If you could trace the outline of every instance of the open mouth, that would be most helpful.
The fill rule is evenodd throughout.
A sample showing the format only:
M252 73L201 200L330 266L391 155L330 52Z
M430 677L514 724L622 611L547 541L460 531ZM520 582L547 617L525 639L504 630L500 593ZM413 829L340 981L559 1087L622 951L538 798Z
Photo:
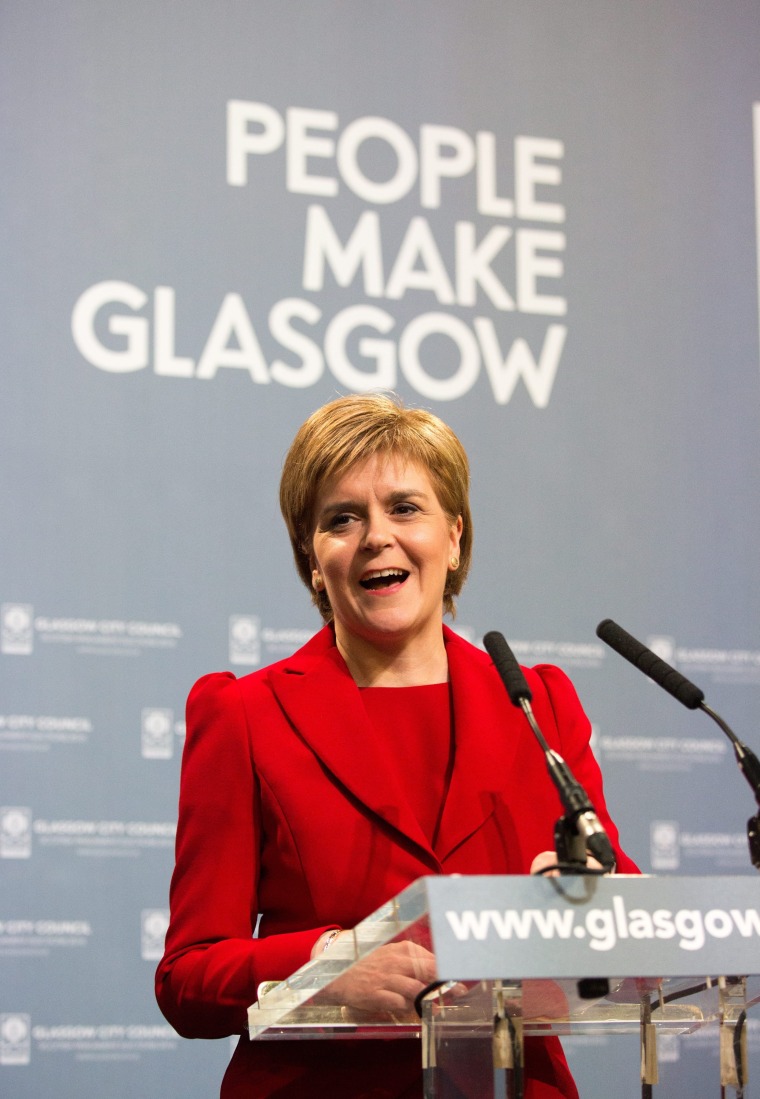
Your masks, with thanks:
M409 575L409 572L401 569L390 568L389 569L377 570L359 581L361 585L365 590L377 590L405 582Z

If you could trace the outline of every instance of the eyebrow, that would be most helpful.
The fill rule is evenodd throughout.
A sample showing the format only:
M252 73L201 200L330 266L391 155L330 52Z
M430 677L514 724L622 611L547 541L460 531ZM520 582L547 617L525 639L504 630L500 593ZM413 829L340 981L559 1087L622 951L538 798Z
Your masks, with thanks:
M407 500L414 499L429 500L430 494L421 489L396 489L387 496L387 503L394 504ZM328 514L336 514L343 511L360 511L363 506L359 501L349 499L327 503L321 510L319 518Z

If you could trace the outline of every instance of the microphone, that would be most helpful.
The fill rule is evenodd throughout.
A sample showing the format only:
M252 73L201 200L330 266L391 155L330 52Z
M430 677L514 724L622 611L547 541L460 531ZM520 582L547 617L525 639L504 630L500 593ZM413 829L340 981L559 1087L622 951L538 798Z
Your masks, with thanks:
M483 639L485 647L493 662L502 680L513 705L521 708L523 701L530 703L532 699L532 694L521 668L517 660L503 635L496 631L491 631L485 635Z
M586 791L573 775L568 765L556 750L550 748L536 720L531 707L532 693L521 669L504 636L495 630L484 635L484 644L502 680L513 705L522 709L544 753L548 772L557 790L566 813L555 825L555 844L559 861L572 863L577 867L585 867L587 849L599 862L605 871L610 872L615 869L615 858L611 843L598 818Z
M716 722L732 743L737 761L760 806L760 760L736 735L725 722L705 703L703 691L610 619L606 619L599 623L596 632L598 637L690 709L701 709Z
M689 709L698 709L704 701L705 696L701 689L668 664L612 620L608 618L599 623L596 632L597 636L624 658L635 666Z
M756 802L760 807L760 761L753 751L740 740L724 720L706 704L703 691L609 618L599 623L596 632L597 636L689 709L701 709L717 724L732 743L736 760L753 792ZM748 832L751 860L754 866L760 870L760 814L748 821Z

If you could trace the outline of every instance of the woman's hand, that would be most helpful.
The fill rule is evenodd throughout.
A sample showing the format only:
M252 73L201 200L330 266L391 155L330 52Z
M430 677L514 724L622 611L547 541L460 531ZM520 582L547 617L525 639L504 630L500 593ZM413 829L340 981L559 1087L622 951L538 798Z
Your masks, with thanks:
M530 873L532 875L539 873L547 867L554 866L559 862L555 851L543 851L536 855L531 864ZM601 863L591 856L587 856L586 865L589 869L602 870ZM551 870L546 872L543 876L550 877L559 876L560 870Z
M436 979L435 957L430 951L413 942L403 941L380 946L364 958L353 964L349 970L332 982L322 995L327 1001L373 1015L389 1014L395 1017L404 1016L416 1018L413 1002L420 992ZM339 937L352 932L343 932L330 943L330 951Z

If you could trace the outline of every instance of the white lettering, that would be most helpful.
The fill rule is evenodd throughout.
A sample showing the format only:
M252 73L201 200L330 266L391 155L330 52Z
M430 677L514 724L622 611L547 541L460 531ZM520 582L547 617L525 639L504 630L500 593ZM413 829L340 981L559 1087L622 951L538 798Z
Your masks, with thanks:
M477 207L479 214L511 219L514 215L514 205L511 199L498 196L496 192L496 140L493 132L481 131L476 136L477 162Z
M278 112L266 104L246 101L232 100L227 103L227 183L232 186L245 186L248 181L248 155L253 154L267 154L277 149L283 142L285 131L283 119ZM261 128L254 133L248 128L252 124Z
M568 330L564 326L553 324L548 327L539 357L536 361L527 342L521 338L514 340L505 360L502 356L493 320L485 317L477 317L474 323L482 351L485 365L497 403L506 404L511 398L518 379L522 378L534 405L539 408L544 408L548 405Z
M90 936L93 932L89 921L81 920L72 920L68 921L58 920L38 920L35 924L35 934L42 936Z
M730 916L726 911L714 909L707 912L704 918L704 926L708 934L716 938L724 938L730 936L733 930L733 924Z
M678 945L683 950L695 951L704 948L706 935L718 939L730 938L736 928L743 937L760 936L760 914L756 909L732 910L711 909L704 914L699 910L681 909L674 913L665 909L658 909L653 912L638 907L627 912L622 896L614 896L610 908L590 908L585 912L583 926L575 924L575 912L570 908L482 910L447 911L445 915L455 937L462 942L471 939L485 942L492 933L502 940L527 940L535 933L545 940L589 937L589 948L599 951L609 951L622 939L629 938L637 940L670 939L680 934Z
M625 905L622 897L615 895L612 900L612 903L617 933L619 938L626 938L628 934Z
M614 917L614 913L609 910L595 908L588 911L586 915L585 925L590 937L590 948L600 951L607 951L614 947L616 940Z
M98 632L104 635L111 635L124 634L126 630L126 624L120 620L102 620L98 622Z
M337 151L337 162L339 170L348 187L359 197L365 201L380 204L392 203L404 197L411 189L416 179L418 170L416 150L412 141L402 128L389 120L377 117L365 117L356 120L347 126L339 141ZM396 169L394 174L384 182L369 180L359 166L358 152L362 144L369 139L381 140L389 145L396 157Z
M113 1024L101 1024L97 1029L97 1036L100 1041L113 1041L123 1039L126 1034L126 1029L123 1025Z
M176 355L174 334L175 290L159 286L155 292L154 370L165 377L213 379L222 367L247 370L255 384L274 382L295 389L314 385L323 377L326 364L341 384L359 393L377 387L394 388L399 363L407 380L422 396L437 400L456 400L470 390L479 377L482 358L497 403L508 403L521 377L536 408L548 405L567 332L565 326L549 324L538 359L523 338L515 339L504 356L492 318L474 318L475 333L461 318L439 312L417 315L396 341L354 334L364 325L385 337L395 326L394 316L371 305L355 305L336 313L327 324L322 346L300 326L316 326L324 319L321 308L302 298L284 298L269 309L269 334L295 361L276 356L269 367L242 296L231 291L223 299L195 369L192 358ZM373 210L363 213L345 246L338 239L323 207L314 205L309 210L304 275L308 290L323 288L327 263L340 285L348 285L361 270L366 293L379 296L383 293L383 266L378 215ZM387 295L399 298L411 289L429 291L448 305L457 300L427 220L420 217L410 222L388 283ZM507 241L510 231L496 227L478 244L471 223L457 225L457 293L472 301L479 286L495 304L510 308L514 304L490 264ZM137 626L118 621L38 618L34 622L40 632L98 633L109 636L139 633ZM452 341L459 355L452 367L435 368L420 357L421 344L431 336ZM118 284L101 283L90 301L89 310ZM104 367L106 359L80 340L80 351L93 354L93 365ZM132 318L145 328L145 356L149 340L149 321L143 317ZM149 362L140 350L139 367L134 359L129 369L138 369ZM355 358L357 352L373 363L371 371ZM147 300L143 291L134 288L140 302ZM119 357L133 352L105 350ZM159 630L152 623L144 632Z
M475 162L475 146L471 138L463 131L452 126L423 125L420 132L421 166L420 173L421 205L425 208L437 209L441 202L441 179L462 177L471 171ZM452 149L452 155L443 155L443 149Z
M171 838L176 834L176 823L170 822L155 822L131 821L126 823L122 830L130 837L148 837Z
M175 291L169 287L160 286L155 289L154 306L154 370L157 375L176 377L193 377L194 365L193 359L175 356Z
M563 205L541 201L536 196L536 185L558 186L561 182L561 170L558 165L541 163L540 158L551 160L560 160L564 154L564 144L558 140L520 136L515 139L515 195L517 216L522 219L560 223L565 221L565 211Z
M541 278L561 278L564 268L560 258L538 254L545 251L563 251L565 246L565 236L561 232L548 230L519 229L516 236L516 268L517 272L516 285L518 308L520 312L559 316L566 315L567 307L565 298L555 295L539 294L536 281Z
M400 248L386 286L385 295L391 299L401 299L408 289L428 290L434 293L440 303L454 304L454 292L439 251L427 220L422 217L415 217L410 222ZM417 266L418 261L422 263L422 268Z
M36 819L33 824L34 834L43 835L96 835L96 825L95 821L73 820L48 821L41 819Z
M676 929L673 922L672 914L669 910L659 909L653 913L652 920L655 931L655 937L662 939L669 939L674 937L676 933Z
M476 232L474 224L467 222L458 222L456 226L456 296L458 305L471 306L476 305L477 285L481 287L495 307L501 310L510 311L515 309L515 303L489 265L512 236L512 230L503 226L492 227L480 243L476 244Z
M684 950L698 950L702 948L705 942L704 929L701 913L697 910L689 910L683 909L676 912L674 920L677 933L681 936L678 945Z
M332 138L312 135L312 130L335 131L338 125L338 115L331 111L294 107L287 110L286 180L287 188L290 192L334 197L338 192L338 182L334 177L309 175L307 171L309 158L329 159L334 156L335 144Z
M290 365L283 360L277 358L271 363L270 372L271 380L291 388L303 388L316 384L320 379L324 371L324 360L321 350L312 340L292 327L291 320L299 319L311 324L316 324L321 318L321 310L314 304L301 299L292 298L279 301L272 308L269 315L269 325L271 334L283 347L299 356L300 366Z
M733 909L729 912L740 934L744 937L749 937L754 934L760 937L760 913L755 909L741 910Z
M182 637L182 632L180 627L175 623L146 622L138 621L131 621L126 624L126 632L131 637L156 637L173 638L178 639Z
M177 1034L172 1027L167 1024L147 1025L134 1024L127 1027L126 1035L129 1040L138 1040L177 1039Z
M451 400L459 398L471 389L477 378L480 367L480 359L477 341L465 323L452 315L440 313L429 313L418 316L411 321L402 334L399 344L399 360L402 371L407 380L421 395L430 399ZM420 346L424 340L433 335L444 335L449 337L456 346L459 354L459 362L451 376L444 379L433 377L424 369L420 360Z
M570 938L573 932L574 916L572 909L568 908L563 910L553 909L542 910L540 909L532 910L534 924L542 937L566 939Z
M227 105L226 175L229 186L246 186L250 155L267 155L286 145L286 186L290 192L334 197L339 191L339 179L361 200L381 205L400 201L410 193L419 174L421 206L426 209L441 208L443 179L462 179L475 171L477 213L487 216L557 223L565 221L565 208L560 202L546 200L545 189L557 189L562 183L563 142L555 139L521 136L514 138L514 200L498 194L496 135L490 131L479 131L473 136L455 126L423 123L419 131L419 154L412 138L397 122L378 116L362 116L350 121L340 133L340 120L335 111L291 106L284 117L268 104L231 99ZM362 147L373 140L387 146L395 160L394 168L386 180L371 178L360 164ZM314 173L314 161L335 161L337 173Z
M115 373L134 372L148 365L148 322L144 317L117 315L109 316L106 327L111 334L126 337L126 346L120 349L107 347L100 340L95 330L96 316L104 306L114 304L125 305L133 310L139 310L145 305L147 298L143 291L129 283L113 280L95 284L83 292L75 304L72 314L72 334L76 346L84 358L98 368Z
M365 211L358 220L345 248L341 243L324 208L318 205L311 205L307 212L304 254L303 285L305 290L320 291L324 286L324 268L327 261L338 285L344 287L350 285L360 265L362 269L364 293L370 297L382 297L384 280L379 217L375 211Z
M96 1040L97 1030L96 1026L80 1025L61 1025L51 1026L37 1025L32 1028L32 1035L36 1041L48 1041L52 1040L69 1041L77 1041Z
M395 347L391 342L368 337L359 338L358 345L360 354L374 361L375 369L371 374L357 368L348 355L346 345L349 337L357 328L365 326L385 334L394 326L394 320L388 313L374 306L357 305L346 309L337 314L329 324L325 334L325 354L329 368L339 382L354 392L366 392L377 388L392 389L396 383L396 364Z
M483 911L464 910L462 913L447 910L445 914L454 935L460 941L465 941L469 939L474 939L478 941L483 941L487 938L492 912L487 910Z
M239 293L228 293L223 301L199 361L196 376L205 379L213 379L221 366L248 370L254 382L266 385L269 381L265 360L246 308ZM232 338L237 342L238 347L230 346Z
M653 917L650 913L642 909L633 909L629 914L628 932L632 938L639 939L650 939L655 937Z

